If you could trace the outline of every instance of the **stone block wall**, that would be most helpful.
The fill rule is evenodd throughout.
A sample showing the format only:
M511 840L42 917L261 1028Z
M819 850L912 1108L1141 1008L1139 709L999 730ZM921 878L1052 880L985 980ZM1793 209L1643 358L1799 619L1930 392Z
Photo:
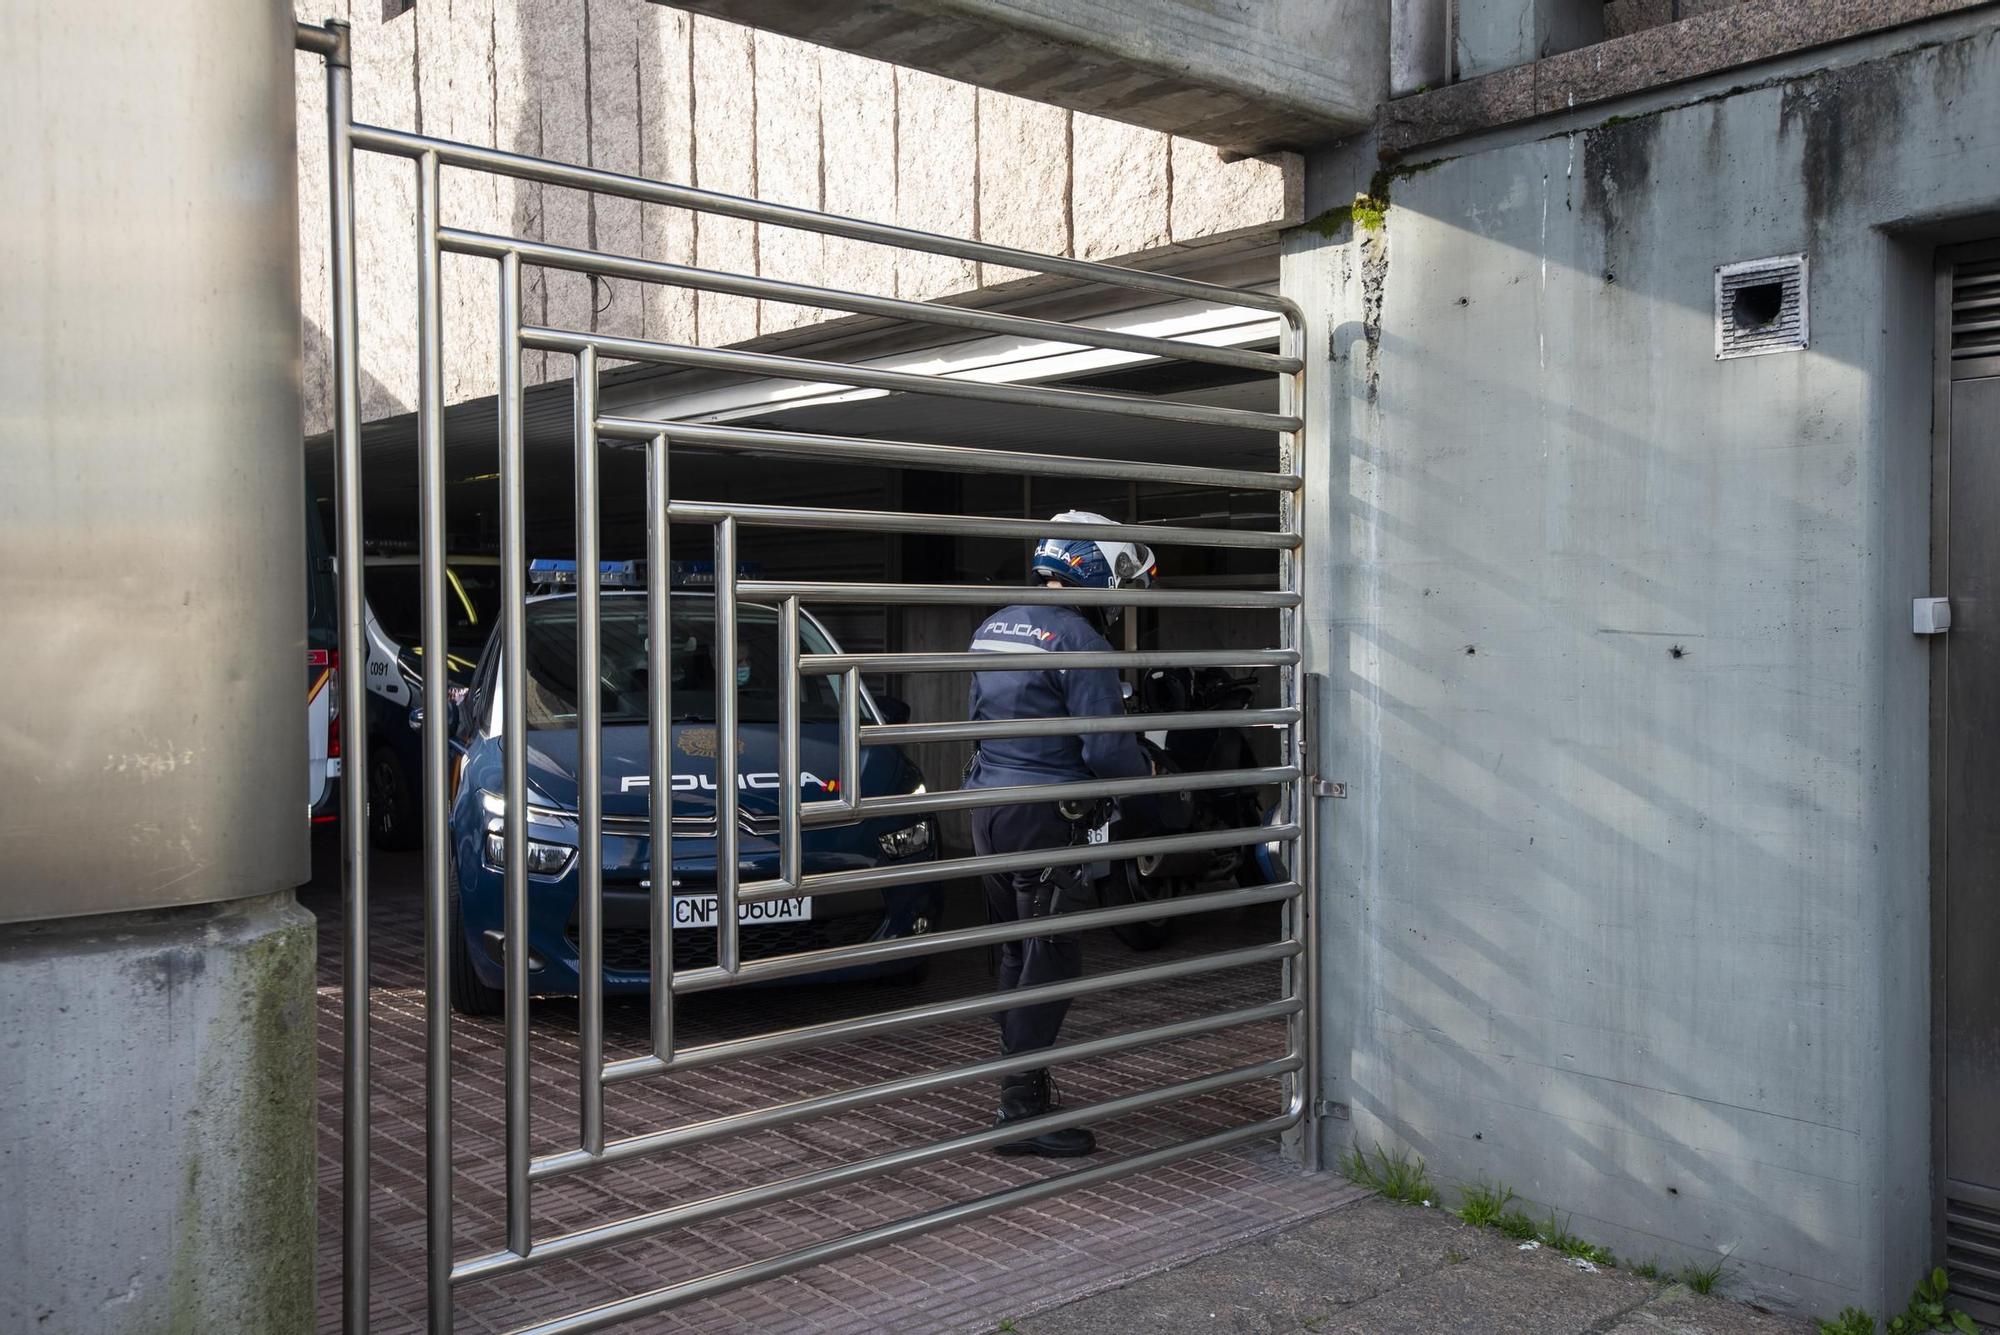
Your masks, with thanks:
M424 0L389 18L374 0L323 0L298 6L300 19L343 18L353 25L355 114L363 122L1057 254L1112 260L1271 234L1300 219L1300 163L1292 154L1225 162L1216 148L638 0ZM1018 271L525 183L447 171L442 213L448 225L928 301L1020 279ZM357 164L357 261L360 283L364 418L390 417L413 407L416 372L414 167L366 153ZM816 308L529 270L524 285L528 321L713 346L737 344L810 325L834 315ZM330 428L324 81L317 58L298 58L306 434ZM496 377L495 283L490 262L445 259L445 394L449 403L491 394ZM567 358L530 354L530 383L566 377Z

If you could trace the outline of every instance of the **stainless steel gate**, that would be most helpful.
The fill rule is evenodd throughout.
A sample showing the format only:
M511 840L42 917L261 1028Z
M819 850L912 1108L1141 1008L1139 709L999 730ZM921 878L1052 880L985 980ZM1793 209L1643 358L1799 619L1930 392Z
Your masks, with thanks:
M1049 1130L1092 1123L1249 1082L1283 1078L1283 1102L1251 1121L527 1326L538 1333L595 1330L890 1241L1299 1126L1313 1116L1311 846L1301 723L1299 315L1283 298L859 221L353 123L345 26L299 27L299 45L327 60L341 635L347 663L365 662L363 542L353 171L357 150L408 159L417 186L418 427L423 643L447 644L440 257L448 252L492 261L499 295L498 483L501 499L503 736L524 737L524 352L537 350L573 358L578 659L599 661L599 451L646 452L649 653L665 655L670 523L711 528L715 571L717 964L676 972L661 850L671 850L671 782L651 783L651 1053L607 1062L604 1029L601 703L593 690L578 693L580 1040L575 1148L535 1157L530 1146L529 887L525 856L505 858L505 1231L487 1251L454 1255L447 713L432 707L422 722L425 912L427 1293L430 1330L452 1329L455 1298L486 1280ZM1267 843L1293 844L1291 881L1077 913L1065 923L1076 930L1260 904L1285 906L1279 940L1014 992L972 996L726 1042L688 1046L675 1036L677 996L1026 938L1035 924L1001 924L745 960L737 931L739 905L1062 863ZM679 447L765 458L833 458L923 470L1155 483L1276 498L1271 528L1077 526L1076 535L1260 552L1275 564L1274 587L1075 592L978 585L816 582L738 577L738 534L758 528L1036 540L1046 525L1034 519L748 504L698 504L674 498L669 463ZM1279 705L1223 716L1190 712L1083 721L863 723L861 676L1046 666L1047 656L896 652L802 653L799 620L813 604L997 606L1008 601L1267 610L1275 642L1250 649L1065 654L1075 667L1265 667L1281 679ZM1248 350L731 274L441 226L440 173L445 166L1052 275L1070 281L1263 311L1278 317L1278 351ZM545 1236L535 1236L532 1200L538 1182L968 1082L1282 1018L1289 1038L1283 1056L1011 1124ZM534 266L1256 372L1276 378L1277 412L1189 403L1103 390L993 383L747 351L711 349L524 324L522 270ZM1285 963L1282 993L1247 1009L1179 1018L1041 1052L940 1069L639 1136L606 1138L605 1089L745 1057L904 1031L940 1021L1272 961ZM635 418L599 411L600 369L609 361L710 369L968 400L1278 433L1273 470L1228 469ZM1277 823L1130 840L1066 859L1061 851L806 874L801 849L807 828L877 816L1247 784L1281 785ZM851 782L864 748L1012 736L1227 725L1267 728L1278 736L1277 764L1213 774L870 798ZM344 767L344 1321L349 1332L367 1329L370 1291L369 866L365 732L352 729ZM739 604L776 609L780 622L777 878L746 882L739 873L736 648ZM839 800L801 803L798 695L804 676L840 681ZM649 672L651 778L672 776L670 678ZM504 845L527 847L526 747L506 747ZM424 699L447 699L446 654L423 654ZM344 718L365 718L363 673L342 675Z

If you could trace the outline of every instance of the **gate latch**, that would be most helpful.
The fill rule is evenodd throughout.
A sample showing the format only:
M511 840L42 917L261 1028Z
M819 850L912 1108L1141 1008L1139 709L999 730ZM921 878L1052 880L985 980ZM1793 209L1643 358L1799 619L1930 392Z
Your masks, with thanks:
M1308 779L1307 790L1314 797L1344 799L1347 795L1347 783L1318 777L1319 762L1318 751L1320 742L1318 728L1328 682L1324 674L1307 673L1303 681L1302 706L1305 764Z

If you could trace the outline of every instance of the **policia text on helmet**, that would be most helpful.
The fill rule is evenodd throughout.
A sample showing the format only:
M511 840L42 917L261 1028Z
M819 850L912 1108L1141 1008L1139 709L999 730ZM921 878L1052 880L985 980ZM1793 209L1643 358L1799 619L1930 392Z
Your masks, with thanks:
M1153 765L1134 734L1092 733L1083 735L996 739L980 744L964 786L972 788L1130 778L1152 773ZM976 672L970 692L969 720L1008 720L1121 715L1125 710L1118 674L1112 669L1060 669L1053 666L1041 670ZM971 651L1022 654L1108 651L1107 633L1121 609L1014 605L993 613L974 634ZM1038 586L1088 588L1146 588L1157 573L1152 552L1141 544L1062 537L1059 531L1039 541L1029 560L1030 582ZM1064 866L984 877L989 919L996 922L1049 917L1089 905L1088 868ZM1067 818L1056 803L980 808L973 813L973 837L979 856L1068 847L1082 837L1083 823ZM1001 946L1000 987L1005 990L1075 979L1082 971L1081 947L1077 935L1053 932ZM1007 1056L1053 1045L1070 1001L1061 999L999 1012L1001 1048ZM999 1123L1039 1116L1053 1106L1049 1073L1043 1068L1003 1078ZM1091 1131L1074 1127L1002 1145L999 1153L1070 1157L1091 1153L1096 1145ZM1113 524L1101 514L1071 510L1054 516L1051 523Z

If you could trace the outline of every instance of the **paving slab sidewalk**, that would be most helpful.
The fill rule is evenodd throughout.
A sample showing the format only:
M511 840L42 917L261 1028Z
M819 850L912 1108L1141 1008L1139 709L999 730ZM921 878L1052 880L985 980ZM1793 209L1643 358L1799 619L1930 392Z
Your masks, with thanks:
M1544 1335L1812 1335L1816 1325L1610 1267L1584 1268L1546 1247L1522 1250L1519 1243L1490 1229L1475 1229L1443 1211L1401 1205L1371 1197L1275 1232L1074 1301L1021 1315L995 1313L995 1328L1024 1335L1107 1335L1112 1332L1226 1332L1244 1335L1417 1335L1531 1332Z

